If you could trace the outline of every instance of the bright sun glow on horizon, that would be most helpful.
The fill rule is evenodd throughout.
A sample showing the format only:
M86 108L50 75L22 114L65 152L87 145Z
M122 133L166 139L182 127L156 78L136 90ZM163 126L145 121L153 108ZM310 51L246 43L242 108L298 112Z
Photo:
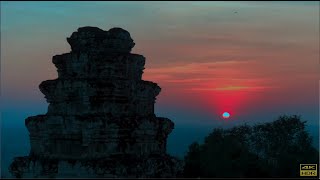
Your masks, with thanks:
M224 112L222 115L223 118L229 118L230 116L230 114L228 112Z

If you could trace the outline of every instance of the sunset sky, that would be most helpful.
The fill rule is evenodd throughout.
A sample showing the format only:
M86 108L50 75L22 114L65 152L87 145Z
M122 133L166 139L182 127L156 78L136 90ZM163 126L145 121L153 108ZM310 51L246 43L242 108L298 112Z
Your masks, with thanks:
M215 127L226 127L246 123L258 123L273 120L283 114L299 114L308 124L314 136L318 139L319 116L319 2L242 2L1 2L1 114L2 128L17 126L23 127L25 117L46 113L48 105L38 87L42 81L57 78L56 67L50 62L53 55L70 52L70 47L66 40L78 28L84 26L95 26L105 30L115 27L120 27L129 31L136 44L132 52L145 55L146 62L143 79L158 83L162 90L155 105L156 115L170 118L175 124L176 128L170 136L169 148L174 152L172 145L178 139L189 133L189 141L180 145L186 148L190 141L197 140ZM231 117L225 121L221 116L224 111L230 112Z

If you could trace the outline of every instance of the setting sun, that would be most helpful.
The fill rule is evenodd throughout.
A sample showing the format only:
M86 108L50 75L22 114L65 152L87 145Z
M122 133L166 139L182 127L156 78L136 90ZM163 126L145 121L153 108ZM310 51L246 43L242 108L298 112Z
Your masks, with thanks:
M222 115L223 118L229 118L230 116L230 114L228 112L224 112Z

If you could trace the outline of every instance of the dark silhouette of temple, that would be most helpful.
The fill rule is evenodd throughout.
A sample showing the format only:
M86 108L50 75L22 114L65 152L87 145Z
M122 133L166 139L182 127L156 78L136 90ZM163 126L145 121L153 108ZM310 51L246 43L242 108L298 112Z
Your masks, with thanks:
M15 158L8 170L16 177L42 177L46 178L69 177L177 177L182 171L182 162L166 153L166 145L167 137L174 127L174 123L166 118L156 117L154 113L154 105L156 97L160 92L161 88L155 83L148 81L141 80L145 63L145 56L130 53L135 44L127 31L120 28L112 28L108 32L95 27L83 27L66 39L71 46L71 52L54 56L52 60L58 70L58 79L44 81L38 86L49 104L47 114L29 117L25 120L25 124L30 134L31 151L29 156Z

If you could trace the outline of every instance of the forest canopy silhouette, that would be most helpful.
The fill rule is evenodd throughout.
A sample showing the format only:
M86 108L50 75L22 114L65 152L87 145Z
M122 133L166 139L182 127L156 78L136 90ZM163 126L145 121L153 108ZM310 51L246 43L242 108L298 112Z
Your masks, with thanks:
M245 125L239 126L229 129L216 128L205 138L203 145L196 142L191 144L185 158L184 176L187 177L265 177L300 177L299 168L300 164L319 164L319 151L312 146L312 138L305 129L306 125L306 121L302 121L300 116L295 115L291 116L281 116L275 121L262 124L258 124L253 126Z

